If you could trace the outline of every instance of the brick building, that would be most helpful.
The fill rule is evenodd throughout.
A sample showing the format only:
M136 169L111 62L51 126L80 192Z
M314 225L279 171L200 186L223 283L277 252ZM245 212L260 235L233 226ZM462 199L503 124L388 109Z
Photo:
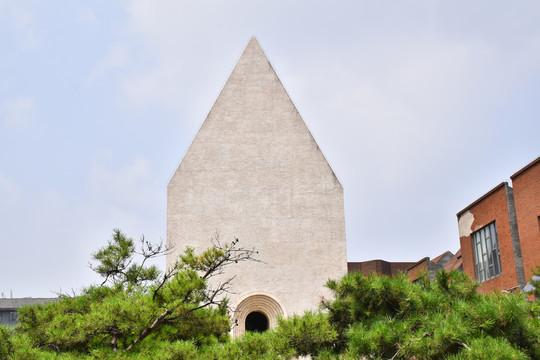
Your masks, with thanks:
M540 157L511 176L512 186L505 182L501 183L465 208L457 214L462 257L463 271L479 282L481 292L489 292L496 289L510 291L523 288L532 275L531 271L536 264L540 264Z
M416 264L416 262L390 262L379 259L374 260L370 260L361 262L348 262L347 265L349 273L354 272L361 272L364 274L377 273L375 274L383 275L394 276L401 272L407 272L410 267Z
M448 271L455 270L461 270L461 250L454 254L449 251L447 251L433 259L425 257L416 262L389 262L379 259L360 262L348 262L347 264L349 273L354 272L361 272L366 275L372 273L380 275L395 276L401 273L406 273L411 281L416 281L420 276L421 272L427 271L433 279L437 272L444 269Z
M511 176L514 192L514 196L516 208L516 214L519 231L520 242L523 255L523 260L526 282L532 277L531 271L536 265L540 265L540 157L531 163Z

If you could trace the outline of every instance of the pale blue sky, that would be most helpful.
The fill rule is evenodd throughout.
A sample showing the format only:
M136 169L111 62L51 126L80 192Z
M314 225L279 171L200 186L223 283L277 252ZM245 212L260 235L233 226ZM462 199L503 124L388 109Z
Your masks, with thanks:
M78 288L97 279L87 267L91 252L104 245L116 226L137 239L143 233L147 239L165 238L166 185L250 37L256 36L345 189L348 254L350 262L379 258L391 261L413 261L460 248L455 213L540 155L540 3L536 1L207 1L52 1L0 0L0 292L17 296L54 296L51 290Z

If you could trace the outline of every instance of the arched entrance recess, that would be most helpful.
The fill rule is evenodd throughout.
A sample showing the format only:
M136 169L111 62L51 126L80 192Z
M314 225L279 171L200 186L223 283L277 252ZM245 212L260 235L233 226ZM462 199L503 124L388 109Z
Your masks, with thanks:
M246 331L246 321L251 331L261 331L274 328L277 324L277 320L278 316L286 316L286 315L282 307L273 297L262 294L255 294L247 297L238 304L234 313L233 322L235 325L233 329L233 337L237 337L243 335ZM268 320L266 324L264 324L264 319Z
M261 312L256 311L248 314L245 321L245 331L259 332L263 332L269 329L268 318Z

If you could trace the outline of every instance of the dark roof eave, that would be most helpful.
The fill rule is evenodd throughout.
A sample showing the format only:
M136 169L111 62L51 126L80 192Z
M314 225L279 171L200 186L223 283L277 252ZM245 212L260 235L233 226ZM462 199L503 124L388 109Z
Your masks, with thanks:
M510 179L513 180L520 175L535 165L540 162L540 157L538 157L530 163L521 169L517 171L517 172L510 176Z
M425 257L423 258L408 268L407 271L408 271L416 267L422 263L428 261L430 261L430 258L429 257Z

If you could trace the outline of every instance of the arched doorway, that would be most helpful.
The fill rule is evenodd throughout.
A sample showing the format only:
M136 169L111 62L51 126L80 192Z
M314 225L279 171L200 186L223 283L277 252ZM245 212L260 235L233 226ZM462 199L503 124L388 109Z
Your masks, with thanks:
M270 296L261 294L255 294L246 297L237 305L232 319L234 324L232 337L237 337L243 335L246 331L261 332L274 328L277 324L277 320L279 316L286 316L286 314L281 306L276 299Z
M246 318L245 323L245 329L246 331L257 332L263 332L267 330L268 328L268 319L263 313L256 311L249 313Z

